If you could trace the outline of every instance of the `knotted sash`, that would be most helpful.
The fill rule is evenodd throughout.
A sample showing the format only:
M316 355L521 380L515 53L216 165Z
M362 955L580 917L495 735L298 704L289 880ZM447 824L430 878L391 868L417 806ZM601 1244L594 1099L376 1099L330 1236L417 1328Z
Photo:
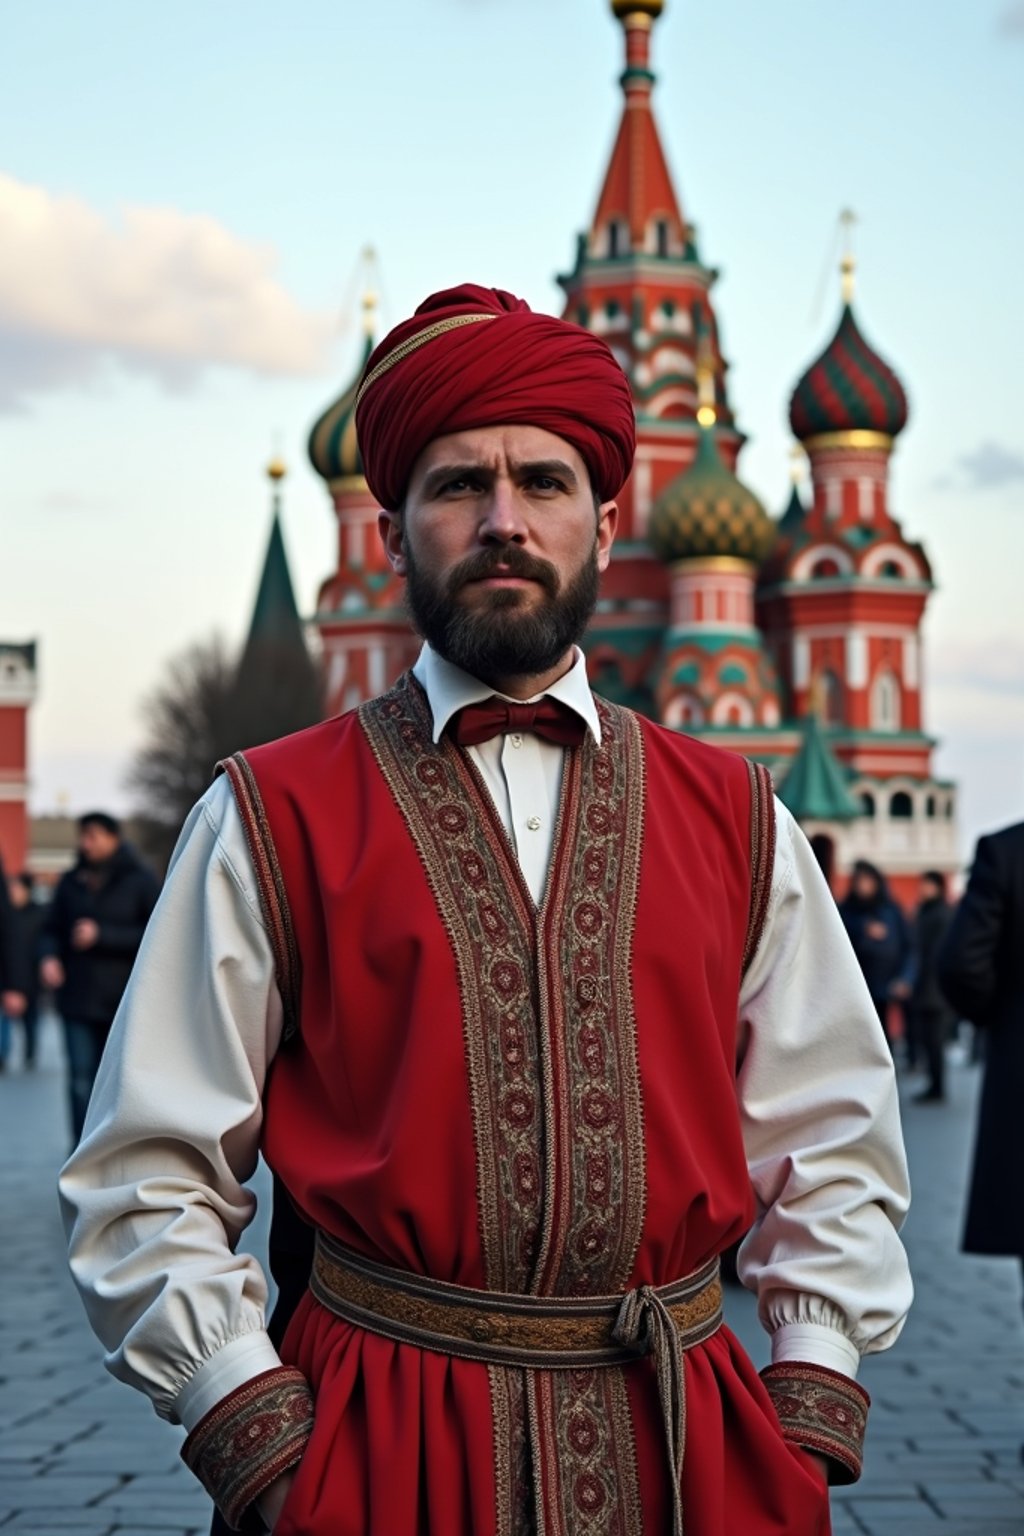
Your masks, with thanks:
M684 1353L713 1336L722 1322L722 1293L717 1256L695 1273L662 1287L643 1286L621 1295L571 1298L500 1293L465 1287L381 1265L355 1252L322 1231L318 1231L310 1287L317 1300L328 1310L354 1326L416 1347L487 1364L530 1370L565 1370L624 1365L650 1354L656 1373L672 1485L673 1536L684 1536L681 1488L686 1426Z

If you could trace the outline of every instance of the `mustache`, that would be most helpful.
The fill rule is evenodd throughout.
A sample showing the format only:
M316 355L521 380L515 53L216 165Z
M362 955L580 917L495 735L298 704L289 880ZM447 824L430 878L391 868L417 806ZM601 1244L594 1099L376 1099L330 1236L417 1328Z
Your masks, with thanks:
M463 586L470 582L487 578L498 573L536 581L552 597L557 596L561 584L557 570L550 562L529 554L516 545L510 545L480 550L459 563L450 573L446 584L448 598L454 597Z

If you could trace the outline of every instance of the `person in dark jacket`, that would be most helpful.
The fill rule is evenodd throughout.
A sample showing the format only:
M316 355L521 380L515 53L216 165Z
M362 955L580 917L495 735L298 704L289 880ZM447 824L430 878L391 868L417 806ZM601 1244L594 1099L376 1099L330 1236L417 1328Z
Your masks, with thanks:
M906 919L891 895L885 878L873 864L859 859L853 867L850 889L839 909L887 1039L890 1039L888 1019L889 1008L899 979L906 969L910 955L910 936Z
M59 881L42 936L41 984L54 989L63 1020L68 1059L70 1111L74 1143L79 1140L100 1057L158 894L157 880L122 839L118 820L104 812L91 812L79 818L78 861Z
M25 1016L29 978L22 964L7 883L0 864L0 1071L5 1071L11 1036L11 1020Z
M968 1253L1015 1256L1024 1263L1024 1202L1019 1193L1024 1170L1024 822L979 839L967 888L939 956L939 982L955 1009L985 1033L985 1064L963 1246Z
M39 993L38 970L41 932L46 916L45 908L34 900L35 883L30 873L22 872L6 881L9 900L10 945L14 972L20 977L24 1002L20 1018L25 1040L24 1064L28 1069L34 1067L36 1056Z
M938 972L939 955L950 926L953 912L948 900L946 878L940 871L928 871L921 876L919 904L914 919L907 991L908 1009L912 1034L924 1055L929 1076L928 1085L914 1100L920 1103L941 1103L945 1097L945 1047L956 1021L956 1015L939 983Z

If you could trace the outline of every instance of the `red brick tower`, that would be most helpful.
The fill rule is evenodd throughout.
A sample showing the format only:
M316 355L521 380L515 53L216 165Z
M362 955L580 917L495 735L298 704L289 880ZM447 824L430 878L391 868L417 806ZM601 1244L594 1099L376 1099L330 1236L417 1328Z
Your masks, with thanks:
M364 341L356 377L313 426L307 447L314 469L326 481L338 521L338 563L336 571L321 585L315 618L323 644L328 713L349 709L385 690L415 657L418 647L402 603L403 583L395 578L386 559L377 528L379 508L367 486L355 431L355 400L363 369L374 347L376 300L371 291L363 299Z
M0 856L7 874L16 873L25 868L28 855L28 712L37 691L35 642L20 644L0 642Z
M726 388L727 372L710 297L717 273L700 261L695 228L684 215L670 175L651 104L655 79L650 66L652 32L664 0L612 0L612 10L623 26L625 47L624 110L590 230L579 238L575 269L560 280L566 294L565 317L585 325L606 340L630 378L637 410L638 448L634 472L620 500L622 518L610 569L602 583L602 599L586 643L595 681L601 690L648 713L655 713L654 687L669 610L669 576L646 542L651 509L663 489L694 461L698 440L698 362L705 371L717 419L716 440L725 465L732 471L743 439L734 423Z

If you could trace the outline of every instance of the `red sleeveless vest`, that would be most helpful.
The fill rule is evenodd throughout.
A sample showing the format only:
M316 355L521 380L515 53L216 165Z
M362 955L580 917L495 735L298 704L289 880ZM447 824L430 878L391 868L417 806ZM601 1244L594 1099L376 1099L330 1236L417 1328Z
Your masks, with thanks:
M377 1260L463 1285L544 1295L602 1294L681 1278L739 1238L754 1217L734 1090L738 992L764 918L772 870L774 818L767 775L742 761L598 700L603 736L567 753L551 871L539 909L525 886L510 842L470 758L445 738L434 745L426 696L409 674L391 692L348 715L248 753L228 766L255 858L289 1026L265 1091L264 1154L307 1219ZM280 1531L395 1536L520 1536L540 1521L547 1536L631 1536L663 1530L665 1489L657 1401L643 1369L526 1373L433 1355L352 1329L306 1297L285 1346L317 1390L317 1423ZM812 1480L785 1443L753 1369L726 1329L686 1359L691 1428L684 1479L688 1527L700 1536L827 1530L823 1524L788 1524ZM708 1460L766 1460L759 1470L757 1516L708 1475ZM749 1424L738 1448L726 1448L725 1419Z

